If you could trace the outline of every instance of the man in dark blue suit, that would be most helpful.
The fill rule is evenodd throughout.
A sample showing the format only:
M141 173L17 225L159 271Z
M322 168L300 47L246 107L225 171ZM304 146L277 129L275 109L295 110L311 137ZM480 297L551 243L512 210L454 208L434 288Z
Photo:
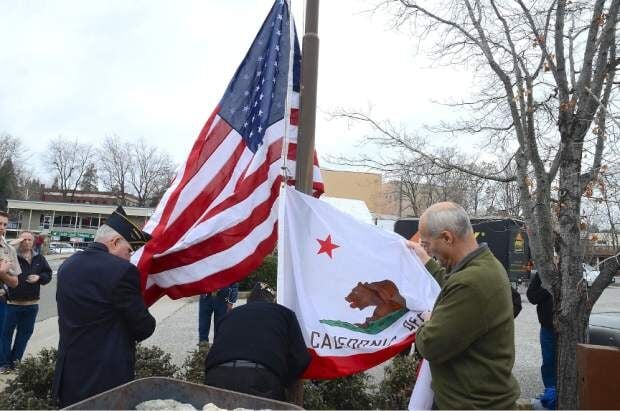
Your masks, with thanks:
M135 344L149 337L155 330L155 320L146 307L141 294L139 272L129 261L132 252L149 240L150 236L143 232L128 219L122 207L118 207L97 232L93 243L85 251L74 254L63 263L58 271L57 290L56 296L58 308L60 338L53 387L53 392L62 408L135 379Z

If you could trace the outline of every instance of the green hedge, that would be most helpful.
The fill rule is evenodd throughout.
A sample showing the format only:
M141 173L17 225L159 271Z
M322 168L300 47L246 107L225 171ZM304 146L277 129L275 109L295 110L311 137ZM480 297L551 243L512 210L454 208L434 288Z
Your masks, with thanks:
M36 356L29 355L18 365L14 374L16 378L8 383L4 391L0 392L0 409L24 410L29 409L57 409L57 405L52 398L52 385L57 354L56 348L42 349ZM138 345L136 352L136 378L155 376L173 377L179 372L179 368L172 363L170 354L155 346L145 347Z
M277 283L277 255L270 255L265 258L260 266L251 274L243 280L239 282L239 290L244 291L250 291L256 282L264 282L274 289L276 289Z
M384 380L378 385L373 385L368 375L364 373L331 380L313 380L304 382L304 408L312 409L406 409L412 390L419 361L410 355L405 357L395 357L385 369ZM17 367L14 378L0 394L0 409L56 409L57 405L52 399L52 383L57 353L55 349L44 349L35 356L29 355ZM136 379L151 376L160 376L173 377L197 383L204 383L204 364L209 347L203 346L191 351L180 368L171 363L171 355L156 347L144 347L139 345L136 354Z
M411 356L395 356L384 371L384 378L379 385L374 396L374 407L381 409L407 409L410 397L416 380L417 370L420 363L419 357Z
M42 349L37 356L27 356L16 368L15 375L15 379L9 382L3 392L0 393L0 409L26 410L29 409L57 409L57 405L52 399L52 385L57 354L56 349Z
M351 376L329 380L309 380L304 383L304 408L316 410L343 409L358 410L373 409L373 397L372 395L373 387L370 383L370 378L368 374L364 373L360 373Z

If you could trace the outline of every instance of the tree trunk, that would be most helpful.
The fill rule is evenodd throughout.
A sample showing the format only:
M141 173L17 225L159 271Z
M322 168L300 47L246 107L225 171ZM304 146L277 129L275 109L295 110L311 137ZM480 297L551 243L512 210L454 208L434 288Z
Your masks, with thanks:
M569 297L564 294L564 298L574 302L566 308L569 309L566 315L561 315L556 309L555 316L557 342L556 363L558 409L579 409L578 382L576 355L576 348L578 343L583 343L586 339L586 332L589 314L590 310L583 298L579 298L575 295ZM572 290L576 294L578 290Z
M559 208L560 244L559 281L551 284L554 298L554 312L554 323L558 339L557 350L557 371L558 409L579 409L576 353L576 344L585 342L586 329L592 302L586 300L587 292L587 285L582 279L582 253L580 235L582 189L580 180L583 143L568 133L562 133L562 143L565 147L560 162L560 181ZM567 124L560 124L560 130L567 126Z

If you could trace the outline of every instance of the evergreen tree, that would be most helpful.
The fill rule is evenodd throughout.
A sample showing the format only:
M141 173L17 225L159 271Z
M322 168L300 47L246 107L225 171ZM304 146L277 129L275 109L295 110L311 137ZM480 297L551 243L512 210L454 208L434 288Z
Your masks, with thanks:
M97 171L96 167L94 163L90 163L87 168L83 176L81 181L80 188L82 191L97 192L98 190L98 178Z
M15 169L13 163L11 159L7 159L0 167L0 197L7 198L15 198L18 194L18 183L16 174Z

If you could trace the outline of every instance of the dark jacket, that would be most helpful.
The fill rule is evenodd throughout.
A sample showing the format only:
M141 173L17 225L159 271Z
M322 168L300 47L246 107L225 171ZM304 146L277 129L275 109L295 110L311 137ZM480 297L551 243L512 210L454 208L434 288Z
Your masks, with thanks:
M541 280L537 272L531 281L527 291L527 298L531 303L536 305L539 323L544 327L553 329L553 299L551 294L545 289L542 286Z
M21 273L18 277L18 286L15 288L9 288L8 291L7 297L9 301L19 301L38 300L40 296L40 286L48 284L52 278L52 271L46 259L42 255L34 253L31 264L24 258L18 255L18 259L21 269ZM32 274L39 275L39 280L35 283L30 283L26 281L27 277Z
M74 254L63 263L58 271L57 298L60 339L52 393L60 400L60 406L64 407L132 380L134 376L136 342L148 338L155 330L155 320L146 308L140 290L139 271L131 263L109 253L104 244L94 243L84 251Z
M223 363L236 360L247 360L261 364L269 369L279 377L283 385L287 386L294 382L306 369L310 361L310 356L307 350L295 313L289 309L279 304L264 302L250 302L250 303L234 308L218 322L214 342L207 355L205 369L209 369Z

